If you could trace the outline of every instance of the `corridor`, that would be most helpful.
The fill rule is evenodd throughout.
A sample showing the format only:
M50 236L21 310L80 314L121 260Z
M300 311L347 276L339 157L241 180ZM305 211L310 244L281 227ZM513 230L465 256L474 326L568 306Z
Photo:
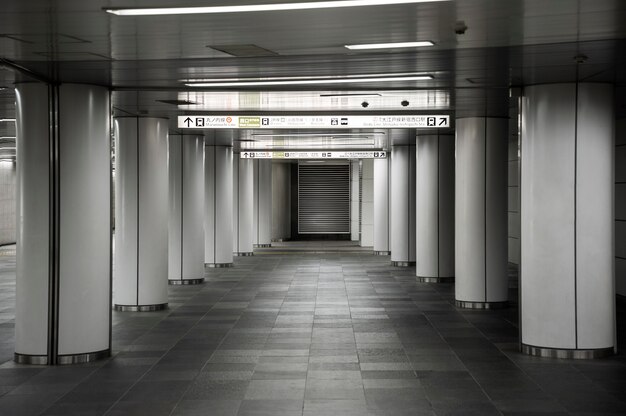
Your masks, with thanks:
M612 415L626 414L626 357L622 354L606 359L587 361L542 359L518 353L517 301L510 308L497 311L460 310L454 307L454 285L416 283L414 268L389 267L389 257L351 251L335 252L295 251L283 254L285 244L280 248L264 250L252 257L237 257L233 268L206 269L206 284L195 286L169 286L169 310L146 313L113 312L113 356L109 359L77 366L23 366L12 362L13 343L14 251L5 250L0 258L0 308L1 320L0 415L185 415L238 416L251 415L281 416L448 415ZM626 336L624 306L618 306L619 341ZM511 270L510 299L517 299L515 270Z

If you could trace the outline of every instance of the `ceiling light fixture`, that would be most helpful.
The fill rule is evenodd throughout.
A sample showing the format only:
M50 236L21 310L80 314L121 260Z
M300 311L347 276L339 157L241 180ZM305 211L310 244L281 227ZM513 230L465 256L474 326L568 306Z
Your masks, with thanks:
M16 119L15 118L11 119L7 119L9 118L5 119L0 119L0 122L16 122Z
M357 83L389 82L404 81L414 81L429 80L434 79L432 75L427 74L423 75L403 76L391 76L368 78L329 78L311 79L289 80L259 81L216 82L187 83L184 85L191 87L234 87L257 86L271 86L294 85L334 84Z
M282 134L260 133L253 133L252 136L255 137L330 137L328 136L337 137L353 137L368 138L373 135L384 135L387 133L380 131L382 132L375 132L363 134L347 133L335 133L331 132L327 133L288 133Z
M451 0L344 0L342 1L319 1L287 3L276 3L249 5L221 6L189 7L133 8L103 8L106 12L120 16L138 16L161 15L207 14L254 12L279 11L302 10L355 7L411 4L449 1Z
M241 82L268 82L277 81L284 82L294 80L294 81L313 80L333 80L373 78L395 77L416 76L425 76L432 80L433 75L420 72L404 72L400 73L386 73L364 74L332 75L334 76L294 76L272 77L259 77L237 78L206 78L179 80L179 81L187 84L208 83L222 83L226 82L230 83ZM374 93L369 93L373 95Z
M407 42L389 43L367 44L357 44L345 45L345 47L351 50L357 50L380 49L408 48L426 47L430 46L434 46L434 43L430 41L418 41L414 42Z
M383 95L379 93L331 93L329 94L320 94L320 97L379 97Z

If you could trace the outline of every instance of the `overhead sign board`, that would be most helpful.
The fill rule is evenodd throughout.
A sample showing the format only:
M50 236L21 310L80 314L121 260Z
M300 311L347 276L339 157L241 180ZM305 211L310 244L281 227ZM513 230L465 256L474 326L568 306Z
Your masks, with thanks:
M240 158L245 159L382 159L387 158L387 151L278 151L248 151L242 150L240 154Z
M280 129L286 128L291 129L344 129L367 128L450 128L450 115L334 115L312 116L308 115L270 116L218 116L196 115L178 116L178 128L201 129Z

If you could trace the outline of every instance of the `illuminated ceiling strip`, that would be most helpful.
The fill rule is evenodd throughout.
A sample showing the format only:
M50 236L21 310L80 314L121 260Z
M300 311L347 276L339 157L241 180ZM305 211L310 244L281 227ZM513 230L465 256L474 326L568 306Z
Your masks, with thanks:
M434 43L430 41L418 41L414 42L409 42L389 43L367 44L359 44L345 45L345 47L351 50L357 50L380 49L405 48L410 48L423 47L434 46Z
M364 133L355 135L354 133L304 133L282 134L254 133L251 135L254 137L332 137L358 137L356 136L368 138L373 135L385 135L385 132L373 132L371 133Z
M361 7L368 6L381 6L424 3L451 1L449 0L344 0L342 1L325 1L294 3L277 3L250 5L220 6L192 7L174 7L152 8L104 8L105 12L120 16L138 16L161 15L207 14L234 13L275 11L304 10L336 8Z
M330 76L294 76L272 77L259 77L237 78L207 78L193 79L179 80L179 82L189 83L210 82L235 82L272 81L295 80L322 80L362 78L402 77L407 76L427 76L432 78L432 75L424 72L402 72L398 73L385 73L363 74L336 75Z
M0 119L0 122L16 122L16 119Z
M255 86L299 85L328 84L363 83L382 82L411 81L416 81L429 80L433 79L433 75L417 75L413 76L389 77L366 78L314 79L292 80L260 81L223 82L214 82L188 83L184 85L191 87L232 87Z

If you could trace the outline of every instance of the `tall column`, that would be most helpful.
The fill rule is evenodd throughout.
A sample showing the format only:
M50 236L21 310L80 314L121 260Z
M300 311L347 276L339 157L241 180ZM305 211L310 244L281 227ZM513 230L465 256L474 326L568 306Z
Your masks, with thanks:
M167 286L168 276L168 180L167 160L168 124L167 119L143 117L119 117L115 119L116 217L114 276L114 306L117 311L154 311L166 308L168 300Z
M32 364L69 364L86 362L109 356L111 348L111 230L110 101L108 89L98 86L67 84L52 86L36 83L23 83L16 87L17 131L17 202L18 206L17 249L17 286L15 336L15 362Z
M373 191L374 195L373 210L374 214L373 227L373 255L390 255L390 219L389 215L390 211L390 176L391 159L389 157L384 159L374 159L374 176Z
M409 129L398 130L394 129L390 131L390 138L393 144L391 154L391 190L390 213L391 239L390 243L391 251L391 265L404 267L415 265L415 256L416 252L415 245L415 201L415 180L416 176L415 155L415 130Z
M361 162L361 225L361 238L360 242L362 247L373 247L373 207L374 203L373 188L373 167L374 159L363 159Z
M520 281L521 303L521 350L527 354L563 358L593 358L612 354L615 346L614 231L614 152L613 86L606 84L569 83L525 87L522 102L521 205L521 272Z
M253 219L254 215L253 210L253 159L240 159L239 154L235 154L233 161L233 254L236 256L249 256L253 255Z
M201 284L204 280L204 227L199 226L204 220L204 137L195 135L169 135L168 155L169 171L169 249L168 274L169 284Z
M449 282L454 280L454 165L455 161L454 152L454 135L449 133L436 133L434 134L418 134L416 141L416 270L417 280L423 282Z
M256 159L254 162L254 179L253 206L254 210L253 223L253 239L254 247L262 248L263 247L271 247L272 219L272 161L269 159Z
M205 237L205 250L204 261L210 267L231 267L233 263L233 158L232 146L205 146L205 208L204 215Z
M507 244L507 192L508 118L482 117L456 119L455 214L455 296L457 307L485 309L502 307L506 306L508 297Z
M350 161L350 227L351 241L355 241L360 242L360 220L360 160Z
M291 164L278 161L278 163L272 163L272 241L286 241L291 239L291 190L292 186L291 171Z

